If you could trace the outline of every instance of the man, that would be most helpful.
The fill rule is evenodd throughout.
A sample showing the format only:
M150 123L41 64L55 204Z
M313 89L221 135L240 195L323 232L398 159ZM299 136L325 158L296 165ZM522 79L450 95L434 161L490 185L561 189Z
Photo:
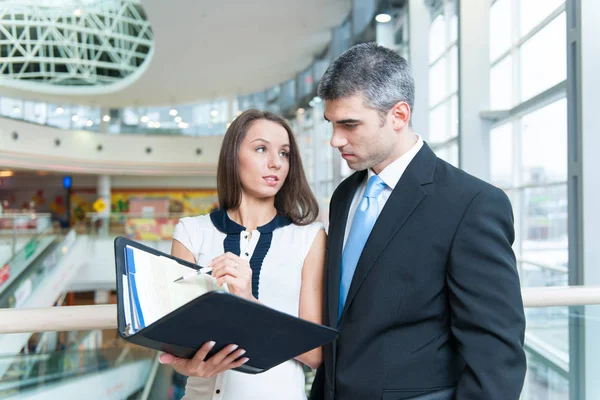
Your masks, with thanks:
M525 322L518 275L513 251L514 231L511 205L504 192L440 160L412 129L410 122L414 96L414 83L406 61L389 49L371 43L356 45L341 55L326 71L319 85L318 94L325 102L325 118L334 125L331 145L339 150L354 174L340 184L331 198L325 297L324 323L341 330L340 339L324 348L324 363L318 371L311 393L311 400L323 399L518 400L527 368L523 346Z

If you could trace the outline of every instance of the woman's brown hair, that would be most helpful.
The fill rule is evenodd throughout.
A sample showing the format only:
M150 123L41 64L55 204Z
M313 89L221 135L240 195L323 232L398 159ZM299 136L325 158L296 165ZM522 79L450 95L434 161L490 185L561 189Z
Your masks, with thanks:
M217 170L217 184L219 207L224 210L235 209L239 208L242 197L242 186L240 178L238 153L242 142L254 122L261 120L266 120L279 124L287 131L290 143L289 158L289 172L283 185L275 197L275 207L280 213L289 217L296 225L306 225L315 221L318 215L318 203L309 186L305 175L296 140L290 127L283 118L270 112L252 109L244 112L235 119L226 131L220 153Z

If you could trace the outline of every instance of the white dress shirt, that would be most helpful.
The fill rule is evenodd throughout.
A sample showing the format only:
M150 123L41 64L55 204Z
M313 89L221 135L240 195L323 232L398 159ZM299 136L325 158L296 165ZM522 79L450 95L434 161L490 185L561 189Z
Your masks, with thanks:
M410 150L386 167L379 175L386 185L378 198L378 215L380 214L395 187L410 163L423 146L423 139L417 134L418 140ZM348 237L357 208L365 192L368 180L375 174L372 169L369 169L367 177L359 187L355 193L350 207L345 231L344 246Z

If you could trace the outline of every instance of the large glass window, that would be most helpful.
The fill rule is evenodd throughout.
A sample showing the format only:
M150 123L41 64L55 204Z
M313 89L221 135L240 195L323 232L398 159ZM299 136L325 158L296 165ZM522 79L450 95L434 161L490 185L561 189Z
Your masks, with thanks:
M446 0L440 3L440 7L432 12L432 18L429 30L429 132L428 141L438 156L458 167L458 40L458 28L457 5L456 0Z
M516 231L515 251L517 255L523 286L530 286L566 284L568 263L567 172L567 97L547 98L542 94L566 78L566 32L564 4L556 1L550 1L534 11L528 6L523 5L526 1L516 3L511 0L496 0L490 9L490 54L492 58L490 69L490 103L493 109L511 109L541 94L539 104L529 104L526 112L498 123L490 132L490 167L492 183L507 190L513 203ZM506 27L510 27L508 47L504 39ZM530 21L538 21L533 26ZM520 21L518 25L511 21Z
M490 132L490 175L492 183L506 191L513 207L515 226L514 248L522 286L562 286L568 284L568 259L567 124L567 106L566 93L552 88L566 80L567 34L564 0L532 1L495 0L490 8L490 105L493 110L508 110L507 117L497 122ZM525 343L528 359L528 370L522 399L567 399L569 392L569 311L565 306L546 309L527 309L528 326Z
M528 1L496 0L490 8L490 106L494 109L507 109L532 98L566 79L566 14L564 10L564 0L536 1Z

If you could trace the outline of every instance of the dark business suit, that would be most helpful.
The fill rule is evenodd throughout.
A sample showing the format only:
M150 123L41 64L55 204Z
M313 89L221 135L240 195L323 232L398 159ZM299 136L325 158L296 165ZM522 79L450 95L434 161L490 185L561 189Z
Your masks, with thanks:
M355 271L341 318L338 325L338 301L343 241L349 210L354 194L367 175L365 171L355 173L339 185L331 199L326 280L324 323L341 330L340 339L324 348L324 363L318 371L310 399L377 399L390 400L411 399L434 400L518 400L527 367L523 347L525 323L520 287L512 245L514 238L512 209L508 197L500 190L440 160L425 143L402 176L382 210L365 246Z

